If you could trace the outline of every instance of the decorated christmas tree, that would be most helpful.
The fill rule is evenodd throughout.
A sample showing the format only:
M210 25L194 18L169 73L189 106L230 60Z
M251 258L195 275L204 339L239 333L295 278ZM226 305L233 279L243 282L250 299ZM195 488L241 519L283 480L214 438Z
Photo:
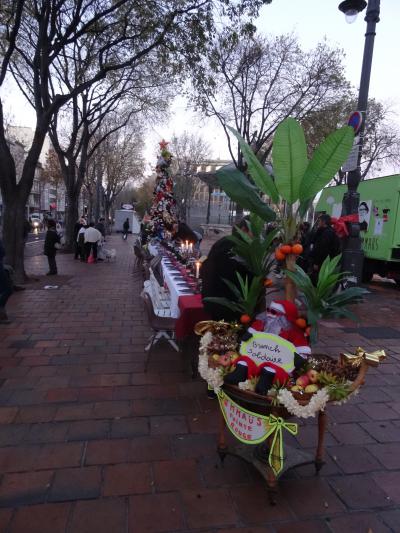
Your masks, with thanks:
M152 227L152 231L153 235L163 239L166 238L166 233L172 230L173 224L177 223L176 206L176 202L173 191L173 180L171 176L170 166L172 159L172 155L167 148L169 143L163 140L159 143L160 147L160 155L157 161L156 170L156 182L153 195L153 203L150 212Z

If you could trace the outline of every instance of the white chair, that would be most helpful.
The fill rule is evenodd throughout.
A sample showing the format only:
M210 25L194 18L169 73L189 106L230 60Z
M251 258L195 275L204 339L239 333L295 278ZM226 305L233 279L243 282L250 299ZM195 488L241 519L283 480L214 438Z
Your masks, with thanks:
M154 331L149 340L149 344L144 348L147 353L147 357L145 363L145 371L146 373L152 350L155 345L161 338L165 338L172 347L179 353L179 348L174 339L175 337L175 329L176 319L169 317L164 317L158 316L155 312L150 295L145 291L143 291L141 296L143 300L150 327Z

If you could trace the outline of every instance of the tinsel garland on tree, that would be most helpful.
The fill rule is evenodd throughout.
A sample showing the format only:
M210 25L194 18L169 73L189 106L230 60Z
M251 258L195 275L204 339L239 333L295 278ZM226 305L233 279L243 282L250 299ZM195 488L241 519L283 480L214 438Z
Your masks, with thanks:
M167 147L169 143L163 140L159 143L160 147L160 155L157 161L156 172L156 182L153 194L153 202L150 213L153 235L162 239L166 238L166 232L172 229L173 224L177 223L176 206L176 201L174 197L173 186L173 180L170 171L170 167L172 160L172 154L168 151Z

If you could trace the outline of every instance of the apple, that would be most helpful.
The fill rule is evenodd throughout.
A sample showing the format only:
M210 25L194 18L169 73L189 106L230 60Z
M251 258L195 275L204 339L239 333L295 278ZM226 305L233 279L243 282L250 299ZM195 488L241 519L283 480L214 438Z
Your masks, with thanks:
M317 382L319 378L319 373L314 369L309 369L307 373L307 377L309 378L309 382L313 384Z
M308 376L307 375L303 375L296 379L296 385L300 386L300 387L304 388L308 385L310 381Z

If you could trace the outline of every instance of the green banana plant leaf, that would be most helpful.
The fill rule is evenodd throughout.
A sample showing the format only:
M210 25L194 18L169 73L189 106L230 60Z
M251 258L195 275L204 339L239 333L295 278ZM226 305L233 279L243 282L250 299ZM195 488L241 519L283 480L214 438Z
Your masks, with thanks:
M274 221L276 217L276 213L263 202L260 197L256 188L249 181L242 172L237 169L227 169L221 168L216 173L217 179L220 186L232 200L239 204L242 207L254 213L266 222Z
M354 139L354 130L349 126L343 126L343 127L331 133L319 146L314 153L312 158L307 167L300 185L299 194L299 199L302 202L313 197L326 186L348 157L352 147Z
M279 195L275 184L271 176L270 176L265 168L258 159L251 148L237 131L231 127L227 126L228 130L237 138L240 148L248 166L248 171L258 188L264 193L271 198L271 199L275 204L279 204Z
M256 237L260 237L261 234L264 227L264 221L254 213L250 213L250 227L252 234Z
M300 184L308 164L307 151L306 143L303 129L299 123L294 119L289 117L281 122L277 128L273 139L272 156L275 180L276 187L282 198L290 204L294 204L298 200Z
M226 307L235 313L239 315L242 313L246 312L242 305L238 303L232 301L226 298L220 297L206 297L203 301L220 305Z

